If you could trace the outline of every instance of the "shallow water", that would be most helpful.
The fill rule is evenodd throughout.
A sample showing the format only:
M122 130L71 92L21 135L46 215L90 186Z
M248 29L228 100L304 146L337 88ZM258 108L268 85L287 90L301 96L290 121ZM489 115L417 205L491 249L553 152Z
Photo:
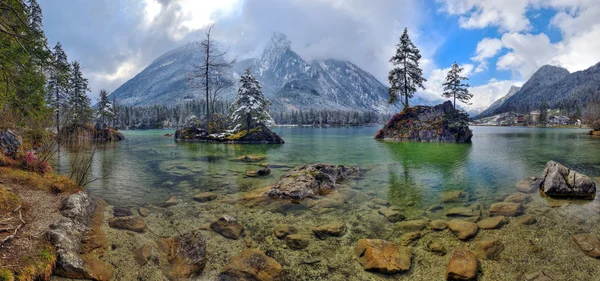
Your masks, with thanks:
M600 261L584 255L571 240L572 235L581 232L600 234L600 201L554 200L532 193L532 201L526 204L525 213L535 216L539 222L530 226L521 225L516 218L508 218L509 224L498 230L480 230L476 238L469 241L460 241L448 230L440 232L422 229L422 238L410 245L413 256L412 269L407 273L388 276L364 271L354 259L352 249L357 240L363 238L377 238L400 242L403 231L378 213L379 206L371 201L376 198L387 200L410 220L450 219L444 215L449 208L461 206L474 206L483 210L483 217L491 203L498 202L514 191L516 182L541 173L547 161L554 160L597 179L600 175L600 140L583 134L586 130L501 127L474 127L473 144L450 144L403 142L381 142L371 139L378 127L308 128L287 127L274 129L287 141L285 145L245 145L190 143L175 143L172 137L163 137L167 130L125 131L126 141L98 149L94 159L92 173L96 180L87 187L88 192L101 197L114 206L147 206L152 212L145 220L150 231L140 235L122 235L122 231L105 227L113 248L102 259L116 266L115 280L164 280L157 267L149 265L139 267L130 254L143 245L161 237L171 237L200 228L207 241L208 262L203 273L197 280L214 280L230 258L248 247L260 248L284 267L284 280L443 280L444 272L452 249L459 247L474 249L476 242L486 238L498 239L505 247L496 260L480 260L479 280L522 280L525 273L542 270L557 280L600 280ZM254 200L265 188L272 185L291 168L299 165L318 162L360 166L363 171L360 177L346 181L347 186L318 200L307 199L301 205L282 200ZM286 222L295 225L301 233L312 235L311 227L332 222L344 222L349 230L341 238L312 239L309 246L302 250L291 250L284 243L273 236L273 226ZM229 215L238 219L246 229L242 240L230 240L212 231L206 226L223 215ZM441 199L443 192L462 189L469 197L459 202L443 203ZM261 164L269 164L274 167L271 175L259 178L245 177L246 171L259 169ZM217 200L206 203L193 202L193 195L203 191L213 191L220 195ZM439 256L427 251L427 243L440 242L448 251L447 255ZM239 162L236 158L245 155L265 156L263 161L252 163ZM69 155L65 154L55 167L63 173L68 172ZM182 202L170 208L159 207L173 195ZM431 206L443 206L443 211L428 211ZM106 217L112 217L109 207Z

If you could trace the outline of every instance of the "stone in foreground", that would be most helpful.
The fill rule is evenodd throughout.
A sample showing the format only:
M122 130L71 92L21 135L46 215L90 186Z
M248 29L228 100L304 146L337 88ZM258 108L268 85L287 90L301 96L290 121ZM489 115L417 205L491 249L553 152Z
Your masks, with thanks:
M466 249L460 248L454 250L449 261L445 274L446 280L451 281L462 281L475 280L477 276L478 266L476 257L474 253Z
M382 208L378 210L378 213L382 215L388 219L388 221L393 223L396 222L401 221L405 219L405 216L400 213L399 211L389 208Z
M292 235L287 235L285 239L285 242L290 249L297 250L303 249L307 247L308 247L311 238L309 235L301 234L290 234Z
M177 280L188 279L192 276L197 276L201 274L206 264L206 244L205 240L199 231L193 231L176 237L161 239L156 242L157 247L164 257L170 263L167 265L163 265L163 273L171 280Z
M147 227L144 221L141 217L135 216L129 216L127 217L123 217L113 218L108 221L109 226L112 228L124 230L128 230L140 233L146 232Z
M480 229L498 229L502 227L505 223L506 220L504 216L494 216L496 217L492 217L484 219L478 222L477 224Z
M408 140L428 142L452 142L463 143L470 142L473 135L468 126L468 116L459 112L455 109L449 100L441 104L434 106L418 106L405 108L403 111L393 116L382 129L377 132L375 139L382 140Z
M522 207L520 203L502 202L498 203L493 203L490 207L489 211L491 216L499 216L514 217L519 216L522 212Z
M484 239L482 240L477 242L475 246L475 251L477 256L482 259L495 259L504 248L503 246L498 240L494 239Z
M566 167L561 164L554 161L549 161L546 165L541 178L540 188L548 197L567 198L594 199L596 194L596 184L587 176Z
M316 237L320 239L326 239L326 238L331 236L336 237L340 237L344 235L347 229L345 223L341 222L337 223L333 223L325 225L323 225L313 228L312 230Z
M467 240L474 237L477 233L478 232L478 228L477 224L470 222L459 220L452 220L447 223L449 229L461 240Z
M204 192L197 194L192 198L196 201L202 203L206 202L211 201L217 198L217 194L213 192Z
M354 252L359 262L365 270L385 273L390 274L394 273L405 272L409 270L411 265L411 252L407 247L403 247L389 241L378 239L359 239L355 245Z
M295 234L297 233L297 229L293 226L288 224L280 224L274 227L274 235L279 239L283 239L287 236L291 234Z
M288 199L301 200L307 197L313 197L319 195L325 195L339 188L339 183L349 177L350 175L358 173L359 167L353 167L337 166L329 164L312 164L302 166L291 171L284 175L278 183L267 192L268 196L272 198L283 198Z
M225 215L215 222L211 223L210 228L214 231L220 234L225 237L237 240L244 230L244 227L234 218L230 216Z
M576 234L573 236L573 240L577 245L580 249L582 251L587 255L594 258L600 258L600 241L595 234L588 234L582 233L580 234Z
M282 280L282 266L275 260L267 256L264 252L259 249L251 249L242 251L239 255L232 257L229 263L223 269L218 279L220 281L246 280L267 281L275 281Z

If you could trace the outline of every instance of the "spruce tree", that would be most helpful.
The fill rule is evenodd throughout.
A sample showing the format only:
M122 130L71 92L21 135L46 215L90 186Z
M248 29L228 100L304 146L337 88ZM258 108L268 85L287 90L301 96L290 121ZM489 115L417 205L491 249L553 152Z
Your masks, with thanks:
M79 62L76 61L72 63L72 69L69 86L70 89L68 103L69 108L68 113L68 119L71 124L76 125L81 125L90 122L93 117L93 111L91 107L91 102L86 92L90 91L88 85L88 80L83 76Z
M404 97L404 101L401 101L405 108L409 106L409 98L412 98L418 87L425 90L423 83L427 81L423 76L422 70L419 66L419 61L421 57L419 49L413 44L409 37L407 29L406 27L403 34L400 38L400 42L397 46L396 53L390 60L395 67L389 72L388 79L391 86L389 90L389 103L393 103L400 97Z
M454 98L454 109L456 109L456 99L466 104L470 104L469 101L473 96L468 90L469 85L462 82L463 81L468 80L468 78L461 76L461 73L464 69L460 67L455 61L451 69L448 73L446 78L446 82L443 83L444 91L442 94L443 97L448 98Z
M49 71L47 99L48 106L55 111L55 119L57 132L60 132L60 124L62 111L66 106L71 70L71 66L68 61L67 56L62 47L61 43L58 41L54 48L53 55L53 61ZM59 135L57 135L57 142L60 143Z
M250 129L259 125L269 124L273 122L271 117L267 111L271 102L265 98L262 92L262 88L256 78L252 74L248 67L240 79L240 87L238 91L236 99L232 106L228 119L229 119L230 127L233 131L237 131L245 127L248 133Z
M547 123L547 119L548 105L547 101L544 100L540 105L539 112L540 110L539 120L539 124L540 124L545 127Z
M103 124L105 124L107 120L111 120L114 116L114 109L113 105L109 99L108 97L108 93L106 90L102 89L100 92L99 97L99 101L97 107L97 115L100 120Z

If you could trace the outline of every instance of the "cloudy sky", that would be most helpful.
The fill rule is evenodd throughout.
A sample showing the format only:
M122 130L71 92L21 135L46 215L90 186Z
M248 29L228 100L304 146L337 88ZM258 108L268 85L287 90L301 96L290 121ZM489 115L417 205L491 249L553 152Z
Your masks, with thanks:
M598 0L319 0L54 0L39 0L44 12L44 28L51 44L61 41L70 59L82 62L84 75L90 79L91 98L96 98L100 89L112 91L134 76L161 54L181 45L200 39L208 25L216 24L213 35L224 45L231 46L231 53L241 58L258 56L273 32L278 31L289 35L293 49L306 59L332 58L348 60L370 72L387 85L387 72L392 68L388 61L404 27L408 27L412 39L421 50L423 57L421 63L427 80L426 89L418 94L429 100L439 99L444 78L454 60L464 67L474 94L472 108L482 108L507 93L511 85L522 85L542 64L560 65L572 72L585 69L600 61L600 4Z

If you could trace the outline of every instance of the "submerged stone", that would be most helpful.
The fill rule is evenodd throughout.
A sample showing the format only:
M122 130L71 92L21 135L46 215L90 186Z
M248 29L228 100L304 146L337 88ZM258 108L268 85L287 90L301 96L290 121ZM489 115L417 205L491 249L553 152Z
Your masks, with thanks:
M595 234L580 233L582 234L577 234L573 235L572 239L577 245L580 249L582 251L587 255L594 258L600 258L600 241Z
M478 232L478 228L477 224L474 223L461 220L456 220L456 219L448 222L448 227L456 236L458 238L461 240L467 240L474 237L477 233Z
M214 231L218 233L227 238L233 239L237 240L244 230L244 227L234 218L230 216L224 215L218 220L210 224L210 228Z
M113 213L114 217L123 217L130 216L133 214L130 208L124 207L114 207L113 209Z
M552 281L552 279L546 275L543 271L536 271L538 272L533 272L529 273L524 276L526 281Z
M196 194L192 199L196 201L202 203L206 202L211 201L217 198L217 194L213 192L201 192L203 193Z
M156 242L157 247L164 257L169 263L168 265L162 265L162 269L165 276L172 280L188 279L191 277L200 275L204 269L206 262L206 243L204 238L199 231L193 231L176 237L161 239Z
M147 217L150 213L150 210L144 207L140 207L138 211L139 215L143 217Z
M388 221L392 222L392 223L400 221L405 219L405 216L398 211L395 210L391 208L382 208L378 210L378 213L382 215L388 219Z
M309 235L299 234L290 234L285 237L285 242L287 246L291 249L298 250L306 248L309 245L311 237Z
M456 248L453 252L448 263L445 275L447 281L462 281L475 280L477 276L478 266L476 257L474 253L466 249L460 248Z
M528 178L526 179L520 180L520 181L516 183L516 188L518 192L525 193L532 193L536 192L539 188L539 184L541 180L536 178L530 179L532 178Z
M177 205L179 202L179 200L174 196L172 197L164 203L164 207L169 207Z
M446 249L441 243L432 241L431 242L427 244L427 250L437 255L443 256L446 255Z
M144 221L141 217L135 216L130 216L126 217L113 218L108 221L109 226L116 229L135 231L134 232L142 233L146 231L147 227Z
M379 198L374 198L371 202L376 205L386 206L390 206L392 204L386 200Z
M500 228L504 225L506 220L504 216L494 216L496 217L492 217L484 219L478 222L477 224L480 229L496 229Z
M456 207L449 209L446 214L446 216L451 217L473 217L480 216L481 214L480 210L474 208L468 207Z
M519 203L503 202L499 202L501 203L493 203L490 207L489 211L491 216L501 216L514 217L519 216L522 212L522 205Z
M532 215L527 215L523 217L519 220L519 224L520 223L524 225L531 225L536 223L537 221L537 219Z
M340 187L339 183L350 176L359 172L359 167L346 167L341 165L337 166L329 164L313 164L302 166L291 171L284 175L278 183L267 192L267 195L272 198L280 198L300 200L309 197L328 194Z
M423 219L420 220L415 220L403 221L397 224L396 223L395 229L397 229L404 232L409 232L420 231L424 229L427 225L429 220Z
M505 198L504 202L521 203L526 203L530 201L531 201L531 195L520 192L516 192L512 193Z
M451 191L443 192L441 195L441 201L444 203L453 203L462 202L468 200L468 193L461 191L455 190L457 191Z
M286 224L280 224L274 227L274 234L278 239L282 239L291 234L295 234L297 233L297 229L292 225Z
M406 247L400 246L392 242L379 239L359 239L355 245L354 250L355 255L363 268L368 271L373 271L391 274L394 273L409 271L411 264L411 251Z
M429 228L436 231L440 231L445 229L447 228L447 224L445 220L434 220L429 223Z
M545 194L551 197L560 197L590 199L594 199L596 194L596 184L587 176L566 167L559 163L553 161L549 161L546 166L542 174L540 187Z
M417 231L413 232L411 232L403 234L400 238L400 244L403 246L407 246L412 243L416 241L422 237L422 236L421 232Z
M243 251L238 255L231 258L229 263L224 267L218 278L219 281L247 280L262 281L275 281L282 280L282 266L275 260L267 256L264 252L259 249L251 249Z
M477 257L478 257L482 259L495 259L504 248L504 247L498 240L494 239L483 239L485 240L478 241L475 246L475 250Z
M346 224L342 222L337 222L339 223L333 223L319 226L312 229L313 232L316 237L320 239L325 239L330 236L339 237L344 235L347 229Z

